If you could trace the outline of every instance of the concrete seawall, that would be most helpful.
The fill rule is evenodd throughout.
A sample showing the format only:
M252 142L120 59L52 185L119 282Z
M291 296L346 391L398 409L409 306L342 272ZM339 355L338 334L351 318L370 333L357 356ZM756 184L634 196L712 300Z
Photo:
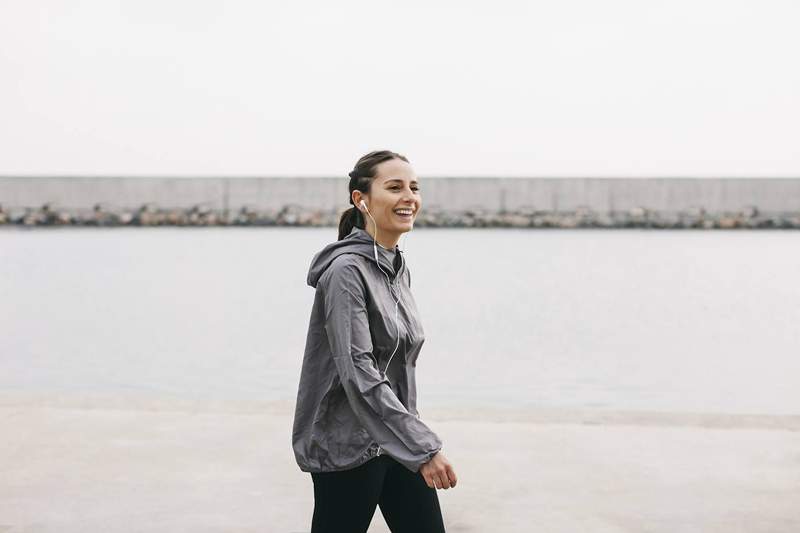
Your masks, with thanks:
M671 213L700 208L710 213L737 212L753 206L763 213L788 213L800 211L800 178L420 178L425 209L455 211L480 209L492 212L527 210L566 212L582 208L601 213L643 208L661 213ZM47 202L64 209L88 209L100 202L111 209L137 208L148 202L166 208L188 208L199 204L218 211L235 210L248 206L257 210L278 210L288 205L303 209L327 210L339 212L347 207L347 180L343 178L224 178L94 177L0 177L0 203L6 210L39 207Z

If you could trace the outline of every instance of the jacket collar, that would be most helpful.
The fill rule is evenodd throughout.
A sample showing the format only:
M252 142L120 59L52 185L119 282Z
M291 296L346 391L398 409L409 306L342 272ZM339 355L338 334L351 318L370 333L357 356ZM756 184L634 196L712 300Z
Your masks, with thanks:
M364 229L357 227L353 227L349 235L340 240L327 245L312 258L307 277L308 286L316 287L319 279L324 272L335 258L343 254L356 254L368 258L375 269L379 268L375 263L375 245L377 245L378 259L380 266L389 276L392 281L405 271L405 261L402 256L402 252L397 245L391 250L386 249L376 243L370 234ZM396 269L394 261L397 257L398 265Z

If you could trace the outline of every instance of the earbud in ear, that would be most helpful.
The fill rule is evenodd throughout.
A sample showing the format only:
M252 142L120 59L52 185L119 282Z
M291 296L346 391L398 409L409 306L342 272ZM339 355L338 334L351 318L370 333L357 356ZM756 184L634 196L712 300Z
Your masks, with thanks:
M366 210L367 208L367 206L364 200L361 200L359 204L360 206L361 207Z

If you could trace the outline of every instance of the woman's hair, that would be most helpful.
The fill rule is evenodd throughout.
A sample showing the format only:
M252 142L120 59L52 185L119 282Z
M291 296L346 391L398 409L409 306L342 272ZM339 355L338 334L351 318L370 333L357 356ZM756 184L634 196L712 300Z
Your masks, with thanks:
M361 157L356 163L354 168L349 174L350 179L348 189L349 203L354 206L343 212L340 218L338 240L341 240L351 233L353 226L365 229L364 216L360 210L355 207L352 198L352 191L358 190L365 194L369 193L372 182L375 177L375 169L378 164L393 159L400 159L408 163L406 156L387 150L380 150L371 152Z

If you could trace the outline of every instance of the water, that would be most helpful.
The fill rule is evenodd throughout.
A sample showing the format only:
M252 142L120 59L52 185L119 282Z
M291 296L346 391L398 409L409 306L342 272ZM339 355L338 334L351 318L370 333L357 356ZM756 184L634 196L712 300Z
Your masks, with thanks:
M440 229L414 230L404 242L426 339L417 367L420 412L428 406L550 407L596 407L608 409L800 415L800 233L783 231L711 231ZM304 279L313 253L336 237L335 228L61 228L46 230L4 229L0 233L0 390L5 394L155 398L258 401L294 400L313 294Z

